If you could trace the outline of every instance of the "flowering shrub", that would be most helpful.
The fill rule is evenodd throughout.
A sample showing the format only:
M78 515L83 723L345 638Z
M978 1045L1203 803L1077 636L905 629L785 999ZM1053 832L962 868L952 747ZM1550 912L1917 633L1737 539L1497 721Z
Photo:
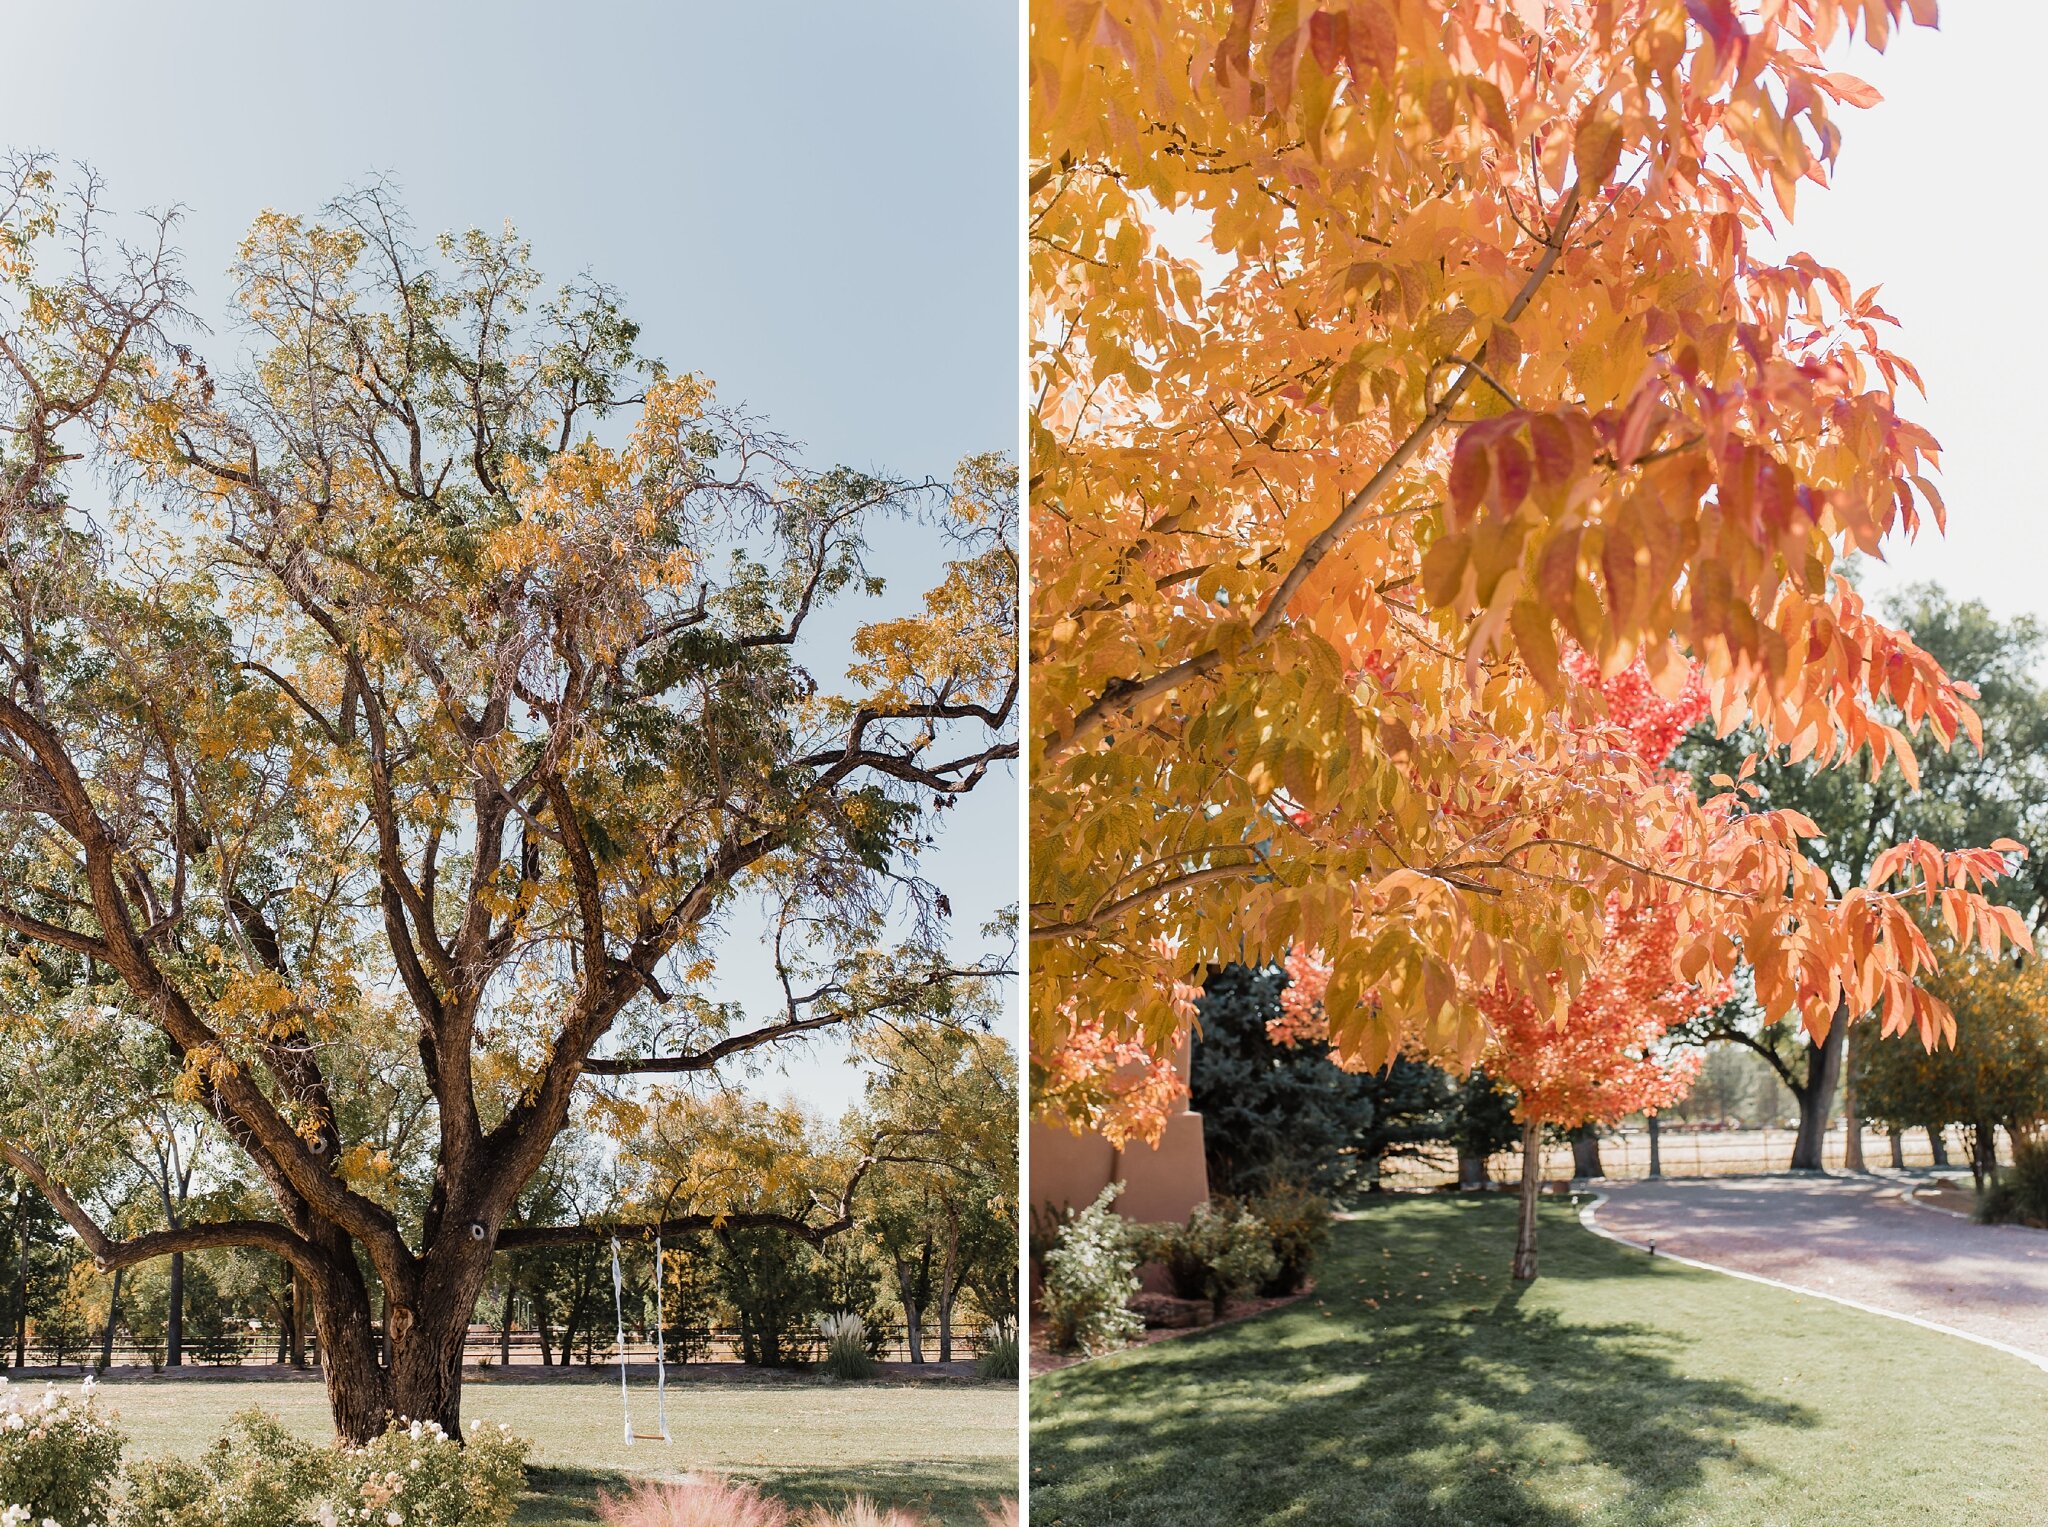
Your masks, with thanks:
M323 1447L301 1440L261 1410L236 1415L228 1431L197 1463L165 1458L138 1461L126 1470L127 1488L112 1527L380 1527L506 1527L524 1479L526 1444L503 1427L488 1429L474 1422L466 1449L434 1423L395 1421L385 1433L363 1447Z
M323 1527L503 1527L510 1521L524 1478L527 1444L501 1425L491 1429L472 1421L466 1448L435 1423L400 1419L366 1446L339 1451L328 1503L317 1516Z
M1044 1278L1041 1302L1049 1324L1048 1341L1054 1351L1078 1351L1092 1355L1124 1345L1143 1331L1143 1321L1128 1308L1128 1300L1141 1287L1135 1272L1139 1257L1133 1228L1110 1208L1123 1184L1108 1185L1089 1207L1069 1215L1061 1225L1055 1243L1043 1259Z
M97 1527L105 1522L123 1438L97 1406L93 1380L86 1378L74 1398L50 1386L37 1394L0 1379L0 1527L57 1522L66 1527Z
M307 1520L308 1503L325 1485L329 1452L290 1433L273 1415L251 1408L232 1417L227 1434L213 1443L196 1463L169 1457L132 1462L124 1472L127 1487L116 1515L116 1527L298 1527Z

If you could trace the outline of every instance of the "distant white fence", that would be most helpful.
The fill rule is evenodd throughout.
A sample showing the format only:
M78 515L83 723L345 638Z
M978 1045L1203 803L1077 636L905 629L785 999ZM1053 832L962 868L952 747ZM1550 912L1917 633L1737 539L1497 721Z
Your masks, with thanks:
M1661 1175L1676 1177L1742 1175L1788 1170L1796 1135L1791 1128L1708 1130L1669 1125L1661 1127L1658 1152ZM1457 1163L1454 1151L1446 1149L1386 1163L1381 1179L1386 1188L1424 1188L1456 1185ZM1600 1141L1601 1164L1607 1177L1623 1181L1650 1176L1650 1144L1647 1129L1638 1128L1603 1134ZM1915 1128L1904 1135L1902 1154L1906 1167L1926 1167L1936 1164L1926 1131ZM1545 1179L1571 1178L1575 1171L1570 1144L1547 1145L1542 1156ZM1885 1133L1868 1127L1862 1132L1865 1164L1875 1169L1891 1165L1891 1141ZM1489 1175L1495 1182L1520 1180L1520 1151L1514 1150L1489 1158ZM1830 1169L1842 1168L1847 1134L1838 1127L1827 1132L1823 1141L1823 1164ZM1944 1132L1949 1166L1967 1172L1970 1158L1958 1128ZM2009 1143L2000 1137L2000 1161L2010 1162Z

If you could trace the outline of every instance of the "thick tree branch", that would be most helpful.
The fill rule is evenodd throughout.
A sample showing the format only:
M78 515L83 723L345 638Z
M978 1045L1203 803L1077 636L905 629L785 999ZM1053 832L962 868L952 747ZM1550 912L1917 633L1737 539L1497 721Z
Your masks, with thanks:
M124 1241L114 1241L35 1156L4 1140L0 1140L0 1160L29 1180L42 1193L88 1249L99 1271L109 1272L180 1252L250 1246L269 1251L300 1267L311 1269L312 1248L280 1222L243 1220L200 1223L145 1234Z

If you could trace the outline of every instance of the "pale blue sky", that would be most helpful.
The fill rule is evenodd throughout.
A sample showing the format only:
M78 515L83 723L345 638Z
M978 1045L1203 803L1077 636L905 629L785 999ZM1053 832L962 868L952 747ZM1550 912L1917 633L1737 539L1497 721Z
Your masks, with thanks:
M1887 99L1869 110L1841 113L1845 140L1834 184L1824 192L1802 185L1795 224L1783 241L1845 271L1857 289L1881 283L1880 303L1903 322L1892 347L1916 363L1928 387L1925 402L1908 392L1901 410L1931 429L1944 448L1940 484L1950 512L1950 533L1888 548L1889 566L1869 566L1866 587L1878 592L1906 579L1931 579L1986 602L1997 614L2048 617L2048 516L2043 510L2038 342L2048 337L2048 312L2037 291L2047 219L2033 154L2040 63L2048 54L2048 6L1963 0L1945 5L1939 31L1909 29L1881 56L1859 45L1832 62L1874 83Z
M550 277L587 271L622 288L650 353L715 379L724 400L743 401L810 446L813 460L944 478L960 455L1017 444L1019 206L1016 7L1000 0L788 0L782 4L250 3L184 7L124 2L11 7L0 147L46 149L97 168L114 209L185 205L182 238L198 314L219 330L227 323L225 268L250 217L265 207L305 212L373 174L393 177L421 233L515 222ZM934 867L968 931L1017 896L1017 778L991 779L956 815ZM827 1046L760 1084L835 1111L858 1092L858 1079ZM906 535L887 546L905 564L931 547ZM900 593L932 568L905 566Z

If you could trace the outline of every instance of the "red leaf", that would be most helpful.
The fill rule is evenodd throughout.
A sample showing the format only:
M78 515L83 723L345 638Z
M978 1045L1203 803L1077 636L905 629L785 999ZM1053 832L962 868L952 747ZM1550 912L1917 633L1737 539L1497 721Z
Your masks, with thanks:
M1532 481L1532 472L1529 454L1516 434L1507 434L1493 448L1493 483L1492 504L1495 512L1503 518L1511 516L1527 495Z
M1453 521L1460 524L1468 520L1485 495L1491 474L1489 457L1484 436L1480 431L1467 431L1460 439L1454 451L1448 477L1448 488Z
M1577 458L1570 429L1560 418L1550 414L1538 414L1530 421L1530 434L1533 450L1536 481L1545 486L1553 486L1567 481L1575 470Z

